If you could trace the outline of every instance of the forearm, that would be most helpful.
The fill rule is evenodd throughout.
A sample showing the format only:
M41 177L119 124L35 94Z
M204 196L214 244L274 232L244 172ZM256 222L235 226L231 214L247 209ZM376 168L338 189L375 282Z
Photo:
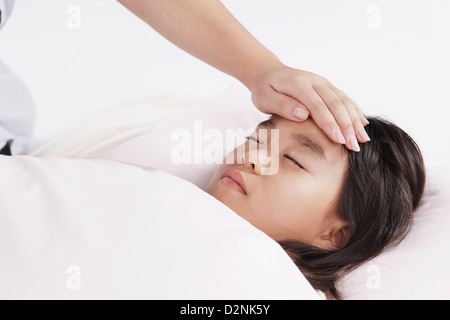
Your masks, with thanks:
M218 0L117 0L122 4L165 37L180 48L216 68L236 78L249 88L261 74L280 65L278 58L266 48L247 31Z

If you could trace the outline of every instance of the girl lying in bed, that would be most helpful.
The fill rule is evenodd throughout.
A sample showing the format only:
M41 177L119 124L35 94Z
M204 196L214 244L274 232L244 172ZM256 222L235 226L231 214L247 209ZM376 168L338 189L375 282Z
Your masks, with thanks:
M425 169L420 151L412 139L395 125L378 118L370 118L366 129L372 140L360 145L360 152L349 151L344 145L332 142L311 119L298 123L273 115L269 120L261 123L245 144L246 148L235 148L233 163L220 165L212 178L208 192L211 196L189 183L173 185L181 180L154 172L148 174L131 166L107 160L41 159L25 156L14 158L0 156L3 178L1 184L3 227L16 231L2 233L12 244L19 237L18 245L22 250L1 250L2 257L12 255L18 262L37 258L35 248L39 248L41 263L60 268L60 250L53 243L63 243L67 261L84 261L84 272L95 274L95 264L104 270L112 260L104 259L103 251L110 238L114 244L121 235L126 249L113 255L119 257L130 255L129 245L149 242L145 246L151 258L150 266L143 264L141 258L128 262L125 268L143 266L147 273L159 275L151 281L161 281L168 292L179 292L184 283L178 280L168 285L166 277L146 269L162 270L180 260L171 250L191 252L190 244L201 246L204 240L180 222L174 225L173 221L206 218L192 210L192 203L209 199L206 208L227 207L280 244L314 288L322 290L331 298L340 298L336 282L348 272L403 239L410 227L414 210L418 207L425 185ZM186 241L180 245L180 236L160 242L157 230L169 230L173 233L181 233ZM267 174L265 169L272 164L263 157L270 155L270 160L278 160L277 174ZM190 205L179 211L167 200L184 204L188 199ZM229 257L225 253L217 264L222 267ZM199 230L211 232L216 227L214 223ZM20 229L28 226L32 226L32 237ZM199 252L211 253L211 246L197 248ZM214 210L208 210L206 219L215 220ZM273 129L278 129L279 139L271 141ZM41 269L32 268L35 276L41 280ZM185 264L193 263L198 270L197 261L188 259ZM266 152L257 152L256 148L270 149ZM133 222L140 226L137 230L132 228ZM210 266L208 257L204 262L206 267ZM194 281L210 281L201 277ZM50 283L60 284L54 278ZM45 257L55 257L46 262ZM72 243L73 249L65 248Z
M411 137L395 125L380 118L370 118L366 130L372 140L360 145L360 152L349 151L345 146L332 142L310 118L301 124L275 116L259 124L255 132L247 138L246 147L233 150L235 164L222 164L215 173L210 184L209 193L275 240L283 247L314 288L321 290L331 298L340 298L336 283L343 275L403 239L410 228L414 210L418 207L425 186L425 169L421 152ZM271 165L264 156L276 157L278 168L276 174L264 174L264 167ZM278 128L279 139L275 142L279 151L278 155L271 154L270 146L274 146L270 132ZM261 129L266 129L267 134L260 135Z

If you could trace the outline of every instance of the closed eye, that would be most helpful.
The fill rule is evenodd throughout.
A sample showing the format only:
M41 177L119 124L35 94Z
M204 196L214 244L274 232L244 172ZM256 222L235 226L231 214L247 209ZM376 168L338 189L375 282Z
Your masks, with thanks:
M256 142L257 142L257 143L262 145L263 143L258 140L257 138L250 136L246 136L246 138L245 136L246 140L252 140Z
M303 169L304 169L296 160L292 158L288 155L284 155L284 157L290 160L296 165L300 168Z

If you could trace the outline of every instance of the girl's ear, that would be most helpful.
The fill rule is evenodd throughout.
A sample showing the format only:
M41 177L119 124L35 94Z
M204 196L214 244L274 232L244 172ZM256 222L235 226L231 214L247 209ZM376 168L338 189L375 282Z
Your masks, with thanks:
M336 232L335 232L332 238L332 244L335 249L335 250L339 250L343 248L348 242L350 238L350 230L349 226L346 226L341 228Z
M323 249L331 251L336 251L342 249L348 242L350 238L350 227L346 224L341 224L336 226L330 230L326 233L321 235L313 245L315 245Z

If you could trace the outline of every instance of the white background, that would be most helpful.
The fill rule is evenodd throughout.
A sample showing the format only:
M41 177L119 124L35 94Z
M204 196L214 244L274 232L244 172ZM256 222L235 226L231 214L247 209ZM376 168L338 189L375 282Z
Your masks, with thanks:
M369 115L382 115L392 120L412 135L422 149L427 161L447 163L450 155L449 131L450 45L450 1L442 0L308 0L223 0L224 4L259 40L280 57L283 62L293 67L319 73L343 90ZM137 98L168 93L185 94L201 97L211 96L228 88L235 80L185 53L166 40L114 0L16 0L16 5L9 21L0 32L0 57L29 87L36 101L37 113L37 125L32 146L36 146L94 112ZM73 7L80 10L80 28L74 30L68 27Z

